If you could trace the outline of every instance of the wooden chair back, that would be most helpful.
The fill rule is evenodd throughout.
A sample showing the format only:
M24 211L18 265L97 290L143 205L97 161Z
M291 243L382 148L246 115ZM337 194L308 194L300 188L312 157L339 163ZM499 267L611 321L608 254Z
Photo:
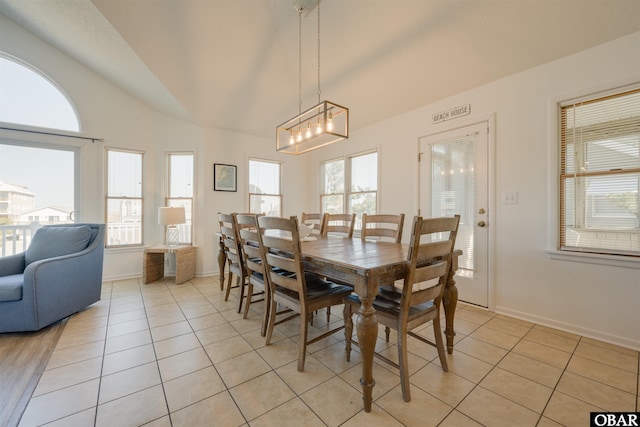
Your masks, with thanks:
M403 295L401 303L401 313L408 317L411 307L433 300L435 305L439 306L449 274L451 266L451 258L455 245L459 223L460 214L453 217L423 218L418 216L414 218L408 255L409 267L408 273L403 286ZM426 282L426 287L415 286ZM432 285L428 282L437 280L436 284Z
M238 268L244 269L243 259L239 242L239 238L237 234L237 228L233 214L218 213L218 218L221 234L223 241L225 254L230 263L230 269L235 265Z
M239 233L239 241L242 252L245 265L249 275L254 272L264 275L264 264L262 259L263 255L260 246L260 238L258 230L257 214L233 214L235 215Z
M418 216L414 217L408 254L408 270L401 289L383 286L373 302L378 321L385 326L386 340L389 341L390 329L397 329L398 363L378 353L374 354L399 369L400 373L403 398L407 402L411 400L408 362L408 336L436 347L442 369L448 372L448 366L440 322L440 307L444 291L450 272L452 254L455 246L460 216L433 218L424 219ZM345 298L345 347L348 361L351 353L351 338L353 327L352 315L356 307L360 307L361 303L357 296L350 295ZM412 330L432 320L435 342Z
M269 217L258 217L258 225L264 258L269 276L271 306L269 310L269 316L267 336L265 345L269 345L275 325L299 316L300 326L300 333L298 339L298 371L304 370L307 345L314 343L344 328L344 324L331 328L323 328L323 332L309 339L308 329L312 314L316 310L342 304L343 298L352 293L352 287L337 284L310 273L305 274L302 258L298 219L293 216L289 218ZM285 307L296 313L284 319L276 320L276 309L278 305Z
M320 232L321 230L323 219L323 215L320 213L309 213L303 212L300 219L300 224L303 224L312 227L314 231Z
M368 215L365 213L362 214L362 223L361 238L363 242L369 238L374 238L377 240L383 240L392 241L397 243L401 243L404 221L404 213L397 215L384 214Z
M323 217L323 221L320 234L325 236L329 234L341 233L348 238L353 238L356 216L356 214L335 214L325 213Z
M261 234L263 257L269 269L269 275L270 283L304 295L306 294L306 290L303 265L302 261L297 217L293 216L288 218L264 216L258 218L259 229ZM279 272L273 272L274 267Z
M246 299L243 316L245 319L248 317L250 305L254 303L264 302L263 316L261 330L261 335L266 337L266 333L268 324L270 299L269 296L269 279L265 269L266 264L261 246L261 237L258 229L257 214L234 214L238 228L239 239L248 278ZM254 287L258 288L259 292L254 292ZM254 299L255 295L259 299Z

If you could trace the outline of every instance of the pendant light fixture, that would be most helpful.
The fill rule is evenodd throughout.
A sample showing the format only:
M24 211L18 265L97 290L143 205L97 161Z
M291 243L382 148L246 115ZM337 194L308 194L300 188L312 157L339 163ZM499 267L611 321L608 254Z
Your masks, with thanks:
M299 3L296 7L299 19L299 93L298 100L299 114L277 127L276 132L276 149L281 152L291 154L300 154L348 138L349 122L349 109L329 101L321 101L320 78L320 0L318 0L317 6L318 32L317 36L318 66L318 104L303 112L302 110L302 16L305 10Z

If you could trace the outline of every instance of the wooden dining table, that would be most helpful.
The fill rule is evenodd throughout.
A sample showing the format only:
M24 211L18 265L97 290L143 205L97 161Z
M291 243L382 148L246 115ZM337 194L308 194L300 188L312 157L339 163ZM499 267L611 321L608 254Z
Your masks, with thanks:
M361 301L355 324L361 353L362 369L361 385L363 390L363 400L365 412L370 412L372 403L372 393L375 382L373 375L373 361L378 329L378 323L372 303L378 292L378 287L382 284L388 284L405 278L408 270L407 256L408 252L408 244L388 242L363 241L355 238L330 237L314 234L310 238L301 240L301 248L305 270L319 274L328 278L353 285L354 289ZM458 265L458 257L463 254L461 250L454 250L452 258L452 265L444 292L442 305L446 318L445 335L448 354L452 354L454 345L454 318L458 297L458 292L454 278ZM226 258L221 247L218 260L220 265L220 286L223 286Z
M366 241L356 239L316 236L314 240L302 240L301 247L305 270L325 276L330 279L352 284L361 301L361 306L355 324L360 347L362 363L362 376L360 381L363 391L364 410L370 413L372 402L372 393L375 382L373 376L373 361L378 329L378 323L372 303L378 292L379 285L392 283L406 276L408 268L407 256L408 245L400 243ZM463 251L455 250L452 259L452 268L444 291L443 304L446 320L445 333L448 353L452 355L454 343L454 315L458 297L458 293L454 278L458 263L458 257Z

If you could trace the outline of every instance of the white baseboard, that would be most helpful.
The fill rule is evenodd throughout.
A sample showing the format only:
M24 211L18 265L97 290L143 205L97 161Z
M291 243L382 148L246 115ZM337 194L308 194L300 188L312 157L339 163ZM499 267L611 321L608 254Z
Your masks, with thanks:
M627 348L640 352L640 341L627 338L600 331L585 328L577 325L561 322L553 319L537 316L532 314L503 307L495 307L495 313L502 314L528 321L545 326L590 338Z
M137 278L143 278L140 272L135 273L126 273L117 275L107 276L103 276L102 281L110 281L127 280ZM218 270L207 272L196 272L196 277L202 277L217 276L219 275ZM166 273L168 276L175 275L175 271L170 271Z

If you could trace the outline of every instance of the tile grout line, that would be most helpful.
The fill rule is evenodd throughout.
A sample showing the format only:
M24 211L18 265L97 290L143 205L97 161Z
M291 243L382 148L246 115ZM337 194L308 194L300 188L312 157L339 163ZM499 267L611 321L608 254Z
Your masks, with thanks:
M139 279L138 281L138 290L140 293L142 303L145 314L145 318L149 332L151 343L152 349L153 349L156 367L159 377L165 404L170 425L173 426L173 420L172 420L167 398L164 381L162 377L162 373L159 366L159 361L158 356L155 345L155 341L151 330L151 326L149 322L149 314L147 310L147 304L146 306L145 296L142 290L142 286L145 286L145 284L141 284ZM161 418L161 417L157 418L158 419L148 421L147 424ZM168 288L165 283L161 284L168 290Z
M97 425L98 416L98 412L100 397L100 393L102 385L102 381L104 369L107 341L110 326L109 321L111 314L111 310L113 291L113 280L110 286L109 294L108 292L109 300L107 314L107 318L102 356L98 386L98 391L96 397L96 403L94 417L94 427Z

